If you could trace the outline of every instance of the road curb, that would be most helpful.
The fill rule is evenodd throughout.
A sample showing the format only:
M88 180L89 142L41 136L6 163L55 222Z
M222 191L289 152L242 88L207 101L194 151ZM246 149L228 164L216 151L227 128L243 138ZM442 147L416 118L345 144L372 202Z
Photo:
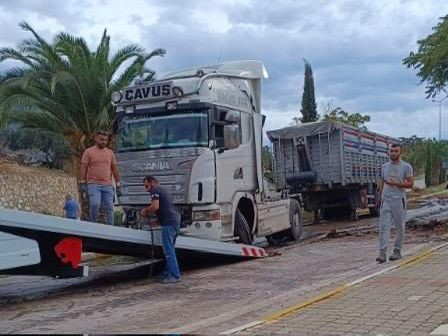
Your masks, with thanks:
M287 315L294 312L297 312L318 302L322 301L341 293L363 282L394 270L407 266L412 266L428 258L436 251L447 246L448 246L448 242L447 242L421 252L415 256L408 257L399 263L395 265L381 270L345 284L303 302L298 303L285 308L271 314L259 320L256 320L244 325L220 333L220 335L230 335L263 324L270 324L275 322Z

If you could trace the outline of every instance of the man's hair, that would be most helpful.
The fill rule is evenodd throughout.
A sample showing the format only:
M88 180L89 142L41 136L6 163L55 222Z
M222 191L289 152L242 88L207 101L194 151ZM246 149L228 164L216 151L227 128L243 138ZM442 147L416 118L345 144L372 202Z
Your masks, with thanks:
M400 143L393 143L389 146L392 148L400 147L398 148L402 149L402 147Z
M146 181L150 183L154 182L158 182L158 180L153 176L147 175L149 176L144 177L143 182L147 182Z
M97 130L96 135L101 135L110 136L110 132L106 130Z

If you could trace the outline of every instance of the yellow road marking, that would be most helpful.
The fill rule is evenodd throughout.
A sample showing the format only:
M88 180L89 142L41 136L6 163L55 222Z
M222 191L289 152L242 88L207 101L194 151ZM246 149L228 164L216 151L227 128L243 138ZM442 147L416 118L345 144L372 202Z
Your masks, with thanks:
M290 306L274 313L262 319L267 323L271 323L293 312L296 312L316 303L327 299L346 290L351 286L343 285L339 287L326 293L319 295L304 302Z
M348 289L358 285L363 282L394 270L401 268L413 266L423 261L440 252L435 252L441 249L448 246L448 242L422 252L416 256L407 258L395 265L349 283L343 285L325 293L300 303L289 306L274 313L258 320L256 322L253 326L250 324L231 330L232 332L226 332L226 334L230 334L249 329L257 325L272 324L289 314L300 311L314 304L328 299L333 297L342 295Z
M283 317L292 313L300 311L318 302L323 301L343 292L354 286L353 284L349 283L336 288L328 292L319 295L315 297L300 303L292 305L263 318L260 320L265 321L265 324L270 324L275 322ZM411 267L429 258L433 255L433 250L428 250L416 256L407 258L401 262L397 265L389 269L385 269L385 272L377 275L380 275L396 269L402 268L406 268Z

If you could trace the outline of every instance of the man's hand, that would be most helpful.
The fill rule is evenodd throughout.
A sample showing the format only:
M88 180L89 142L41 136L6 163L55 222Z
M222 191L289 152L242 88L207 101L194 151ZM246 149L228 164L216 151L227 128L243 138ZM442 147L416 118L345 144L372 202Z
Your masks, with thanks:
M375 208L378 209L381 207L381 199L379 198L377 198L375 204Z
M143 208L140 212L140 216L145 217L149 216L148 215L148 213L147 208Z
M84 194L82 193L87 193L87 183L85 182L79 182L78 187L78 189L79 193Z
M120 185L116 185L116 191L117 197L121 197L122 196L122 192L121 187Z

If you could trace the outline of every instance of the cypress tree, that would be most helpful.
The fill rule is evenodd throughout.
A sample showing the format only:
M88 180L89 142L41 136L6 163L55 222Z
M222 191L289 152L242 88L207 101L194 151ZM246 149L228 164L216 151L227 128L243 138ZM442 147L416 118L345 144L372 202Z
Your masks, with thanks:
M302 106L301 110L302 118L299 120L303 123L318 121L318 116L316 106L314 89L314 85L312 69L310 63L304 59L305 68L304 79L304 86L302 98Z

